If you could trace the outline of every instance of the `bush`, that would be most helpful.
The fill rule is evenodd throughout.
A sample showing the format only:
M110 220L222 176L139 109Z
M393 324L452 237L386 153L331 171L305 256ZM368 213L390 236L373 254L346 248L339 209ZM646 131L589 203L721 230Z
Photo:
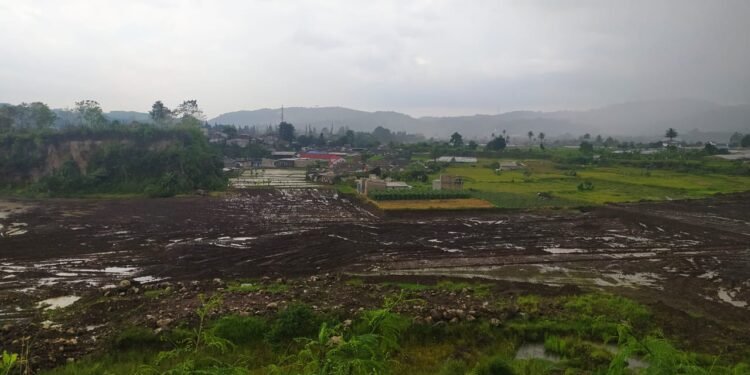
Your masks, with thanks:
M279 313L277 319L273 322L271 330L268 332L267 337L270 342L278 343L300 337L313 337L318 331L321 321L315 314L309 306L302 304L295 304L288 307Z
M450 359L445 361L442 366L440 370L439 375L465 375L467 372L467 365L464 361L455 359Z
M473 369L472 375L513 375L514 373L513 369L505 359L499 356L495 356L484 361L480 362L474 370Z
M235 344L244 344L260 342L269 331L269 327L266 321L257 317L244 317L236 315L230 315L220 318L214 325L213 329L216 336L230 341Z
M146 347L156 347L161 346L161 340L152 330L144 327L131 327L123 330L115 339L114 346L119 349L134 349Z
M589 181L587 181L580 183L577 187L577 189L580 191L590 191L594 189L594 187L593 183Z

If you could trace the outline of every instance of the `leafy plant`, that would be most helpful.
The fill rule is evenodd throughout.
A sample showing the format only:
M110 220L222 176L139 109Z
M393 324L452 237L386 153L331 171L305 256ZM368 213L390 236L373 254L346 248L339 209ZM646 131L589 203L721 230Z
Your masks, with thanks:
M192 374L199 373L195 358L207 350L212 350L223 354L233 347L232 343L226 339L216 336L212 330L206 329L207 318L222 305L223 302L221 294L215 294L207 299L202 293L199 297L201 304L196 310L199 319L198 326L194 329L188 337L176 343L176 347L172 350L160 352L156 358L155 366L147 365L142 366L139 372L144 374L161 373L157 370L157 366L164 364L170 361L175 361L175 364L161 374ZM234 369L233 366L225 364L218 360L212 359L214 367ZM238 366L236 369L241 370Z
M299 337L313 337L316 333L321 322L309 306L302 304L292 304L280 312L267 335L268 341L277 344L286 341L292 340Z
M267 322L261 318L257 317L244 317L236 315L230 315L221 318L214 324L213 329L215 335L221 338L226 339L235 344L244 344L262 341L269 329Z
M592 191L594 188L594 184L590 181L585 181L583 182L578 184L577 189L580 191Z
M514 371L506 359L500 356L494 356L479 363L471 373L473 375L513 375Z
M273 374L336 375L357 375L384 374L388 372L391 353L399 347L399 337L409 323L399 316L393 313L392 309L402 301L402 295L395 298L387 298L383 308L365 312L359 329L349 330L342 324L330 326L326 323L322 324L316 338L297 338L297 342L303 345L301 350L288 358L284 363L270 366L268 370Z
M9 353L4 350L2 354L2 363L0 363L0 375L6 375L10 374L10 371L15 367L18 360L18 354L14 353Z

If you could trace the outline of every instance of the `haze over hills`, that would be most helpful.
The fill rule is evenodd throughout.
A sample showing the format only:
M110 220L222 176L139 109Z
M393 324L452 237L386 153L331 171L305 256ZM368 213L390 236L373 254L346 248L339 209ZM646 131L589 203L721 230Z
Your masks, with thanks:
M591 110L546 112L532 111L516 111L493 115L484 115L441 117L415 117L395 112L368 112L339 107L318 107L314 108L292 107L284 109L285 119L299 127L310 125L319 129L346 126L352 130L370 131L379 125L393 130L424 134L425 136L446 137L456 130L468 137L486 137L493 133L498 134L505 130L512 135L524 137L528 131L545 132L548 136L575 135L586 133L633 137L638 136L660 136L666 128L672 127L686 135L696 129L702 133L710 133L720 137L736 131L745 132L750 131L750 105L728 106L695 99L639 101L612 105ZM280 109L260 109L226 113L209 120L212 124L222 124L266 126L280 122Z
M413 117L406 114L390 111L369 112L341 107L290 107L284 109L285 120L302 129L309 125L319 130L345 127L357 131L370 131L379 126L398 131L423 134L428 137L446 138L456 131L468 138L488 138L492 133L501 134L503 130L513 137L525 138L529 129L535 133L545 132L548 137L576 137L586 133L625 138L648 138L659 137L670 127L677 129L683 139L690 141L708 141L726 142L729 135L735 132L750 133L750 105L722 105L707 101L692 99L626 102L589 110L544 112L540 111L515 111L492 115L481 114L466 116L436 117ZM222 124L265 127L278 124L281 118L281 109L264 109L229 112L207 120L212 124ZM134 121L150 122L149 113L130 111L111 111L104 114L110 120L125 123ZM70 111L55 109L58 126L74 123L75 115Z

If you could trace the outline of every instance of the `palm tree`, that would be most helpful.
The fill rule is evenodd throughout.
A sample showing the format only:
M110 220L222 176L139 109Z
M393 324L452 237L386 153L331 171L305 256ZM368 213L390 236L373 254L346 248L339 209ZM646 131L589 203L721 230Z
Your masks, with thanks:
M531 149L531 145L532 139L534 135L533 131L529 130L531 131L528 131L527 135L529 139L529 149Z
M545 143L544 142L545 136L546 136L544 132L541 132L538 134L538 138L540 139L541 144Z

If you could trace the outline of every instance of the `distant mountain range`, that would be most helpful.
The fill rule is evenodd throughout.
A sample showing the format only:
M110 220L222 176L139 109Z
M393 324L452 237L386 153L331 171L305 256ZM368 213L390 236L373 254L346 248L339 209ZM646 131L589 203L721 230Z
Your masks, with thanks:
M493 115L483 115L440 117L415 117L392 111L369 112L339 107L292 107L284 109L285 120L302 129L309 125L319 130L344 127L358 131L370 131L379 126L395 131L403 131L422 134L428 137L446 138L456 131L468 138L487 138L493 133L500 134L504 130L513 137L525 138L529 129L535 133L544 132L550 137L576 137L586 133L635 139L661 137L667 128L675 128L686 141L713 140L726 143L728 135L734 132L750 133L750 105L721 105L707 101L691 99L628 102L590 110L545 112L535 111L516 111ZM280 123L281 108L228 112L207 121L212 124L222 124L264 127ZM129 111L112 111L104 114L111 121L117 120L124 123L133 121L150 122L149 113ZM59 124L72 123L74 118L72 113L61 109L55 109Z
M728 106L692 99L645 101L623 103L585 111L562 111L554 112L516 111L501 114L445 117L413 117L397 112L368 112L339 107L319 107L314 108L292 107L284 109L285 120L300 129L310 125L318 129L345 126L353 130L371 131L379 125L393 130L424 134L426 136L447 137L456 130L466 137L489 137L492 133L499 134L505 129L510 136L525 137L529 129L535 133L544 132L551 137L568 135L577 136L585 133L632 137L644 136L648 137L661 136L667 128L672 127L684 135L710 133L721 137L734 131L750 132L750 105ZM241 126L266 126L280 123L281 109L261 109L226 113L208 120L211 124L229 124Z

